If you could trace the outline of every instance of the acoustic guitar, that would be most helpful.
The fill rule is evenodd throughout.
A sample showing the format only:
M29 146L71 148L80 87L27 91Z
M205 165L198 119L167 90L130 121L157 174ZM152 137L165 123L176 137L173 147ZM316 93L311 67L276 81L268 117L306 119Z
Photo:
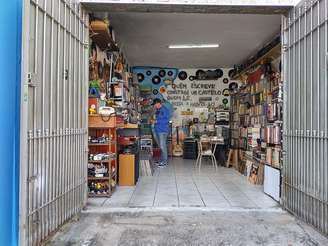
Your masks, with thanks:
M183 155L183 151L182 147L179 142L179 128L177 125L176 130L176 144L174 144L173 151L173 156L177 157L181 157Z

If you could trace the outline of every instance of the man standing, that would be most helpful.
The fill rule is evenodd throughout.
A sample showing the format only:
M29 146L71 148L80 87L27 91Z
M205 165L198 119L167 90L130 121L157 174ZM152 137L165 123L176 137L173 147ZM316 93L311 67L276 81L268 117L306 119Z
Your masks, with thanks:
M164 167L167 166L168 162L167 140L167 138L169 131L169 127L170 113L168 109L163 105L161 100L157 98L155 98L152 104L156 110L155 115L154 136L155 140L159 146L161 151L161 157L159 165L160 167Z

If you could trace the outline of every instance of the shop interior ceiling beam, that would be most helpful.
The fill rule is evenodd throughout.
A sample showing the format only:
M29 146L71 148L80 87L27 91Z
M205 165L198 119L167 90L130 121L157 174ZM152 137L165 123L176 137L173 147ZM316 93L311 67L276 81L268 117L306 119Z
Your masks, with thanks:
M286 14L294 5L295 0L217 0L201 0L197 1L187 0L82 0L80 1L89 11L96 12L102 12L106 11L115 12L143 12L184 13L210 13L247 14Z

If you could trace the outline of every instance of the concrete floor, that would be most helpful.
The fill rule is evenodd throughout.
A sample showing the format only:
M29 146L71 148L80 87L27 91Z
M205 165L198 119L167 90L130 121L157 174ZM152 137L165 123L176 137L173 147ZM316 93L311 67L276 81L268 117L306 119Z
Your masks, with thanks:
M186 160L179 158L171 160L169 167L157 169L155 175L150 177L141 177L136 187L117 187L117 189L111 198L107 198L99 199L100 198L88 199L88 210L103 208L142 207L204 207L227 208L275 208L279 207L277 202L263 193L263 187L250 184L246 178L232 168L219 167L217 170L209 163L203 162L201 170L194 168L195 160Z
M280 208L274 200L264 194L261 186L255 186L248 183L245 177L232 169L220 167L217 171L209 165L204 165L200 171L192 167L194 162L175 159L169 167L158 170L153 177L142 177L136 187L119 187L112 197L108 199L90 199L86 208L79 216L64 226L47 244L53 246L106 246L117 245L121 246L158 245L222 245L226 246L279 245L293 246L300 245L312 246L323 245L328 245L328 239Z
M241 246L271 246L275 245L280 246L295 246L302 245L307 246L328 245L328 239L320 235L311 228L301 222L297 221L294 217L283 211L270 212L260 211L198 211L196 207L194 211L159 211L108 213L84 213L76 221L64 226L47 245L56 246L137 246L143 245L148 246L204 245Z

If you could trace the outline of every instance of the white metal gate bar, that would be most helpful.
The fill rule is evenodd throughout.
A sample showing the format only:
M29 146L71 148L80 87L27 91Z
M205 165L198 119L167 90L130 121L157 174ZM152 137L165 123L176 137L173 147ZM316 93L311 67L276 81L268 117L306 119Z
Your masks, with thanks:
M78 129L54 130L50 136L48 128L43 133L39 130L33 132L29 131L28 146L28 151L29 161L28 159L29 184L28 225L28 232L30 243L35 242L45 237L82 208L84 201L86 182L84 173L86 160L84 159L85 154L84 141L86 130ZM44 160L49 160L42 163L40 158L42 146L45 146ZM60 145L64 146L69 143L70 152L61 151Z
M328 89L327 74L328 66L327 62L328 56L328 32L327 28L328 16L328 0L318 0L314 1L304 1L291 12L288 17L283 17L283 64L285 85L284 90L284 148L285 152L283 174L283 203L284 207L314 226L324 233L328 234L328 121Z
M88 51L87 47L88 37L88 15L78 3L66 0L30 0L25 21L29 21L28 26L29 30L27 47L28 65L26 69L29 73L28 78L28 91L27 95L28 107L28 112L26 117L27 125L26 142L27 160L25 161L27 169L26 174L26 206L25 233L21 233L25 238L20 241L27 245L37 245L50 235L56 229L80 210L86 202L87 174L87 106L88 84Z

